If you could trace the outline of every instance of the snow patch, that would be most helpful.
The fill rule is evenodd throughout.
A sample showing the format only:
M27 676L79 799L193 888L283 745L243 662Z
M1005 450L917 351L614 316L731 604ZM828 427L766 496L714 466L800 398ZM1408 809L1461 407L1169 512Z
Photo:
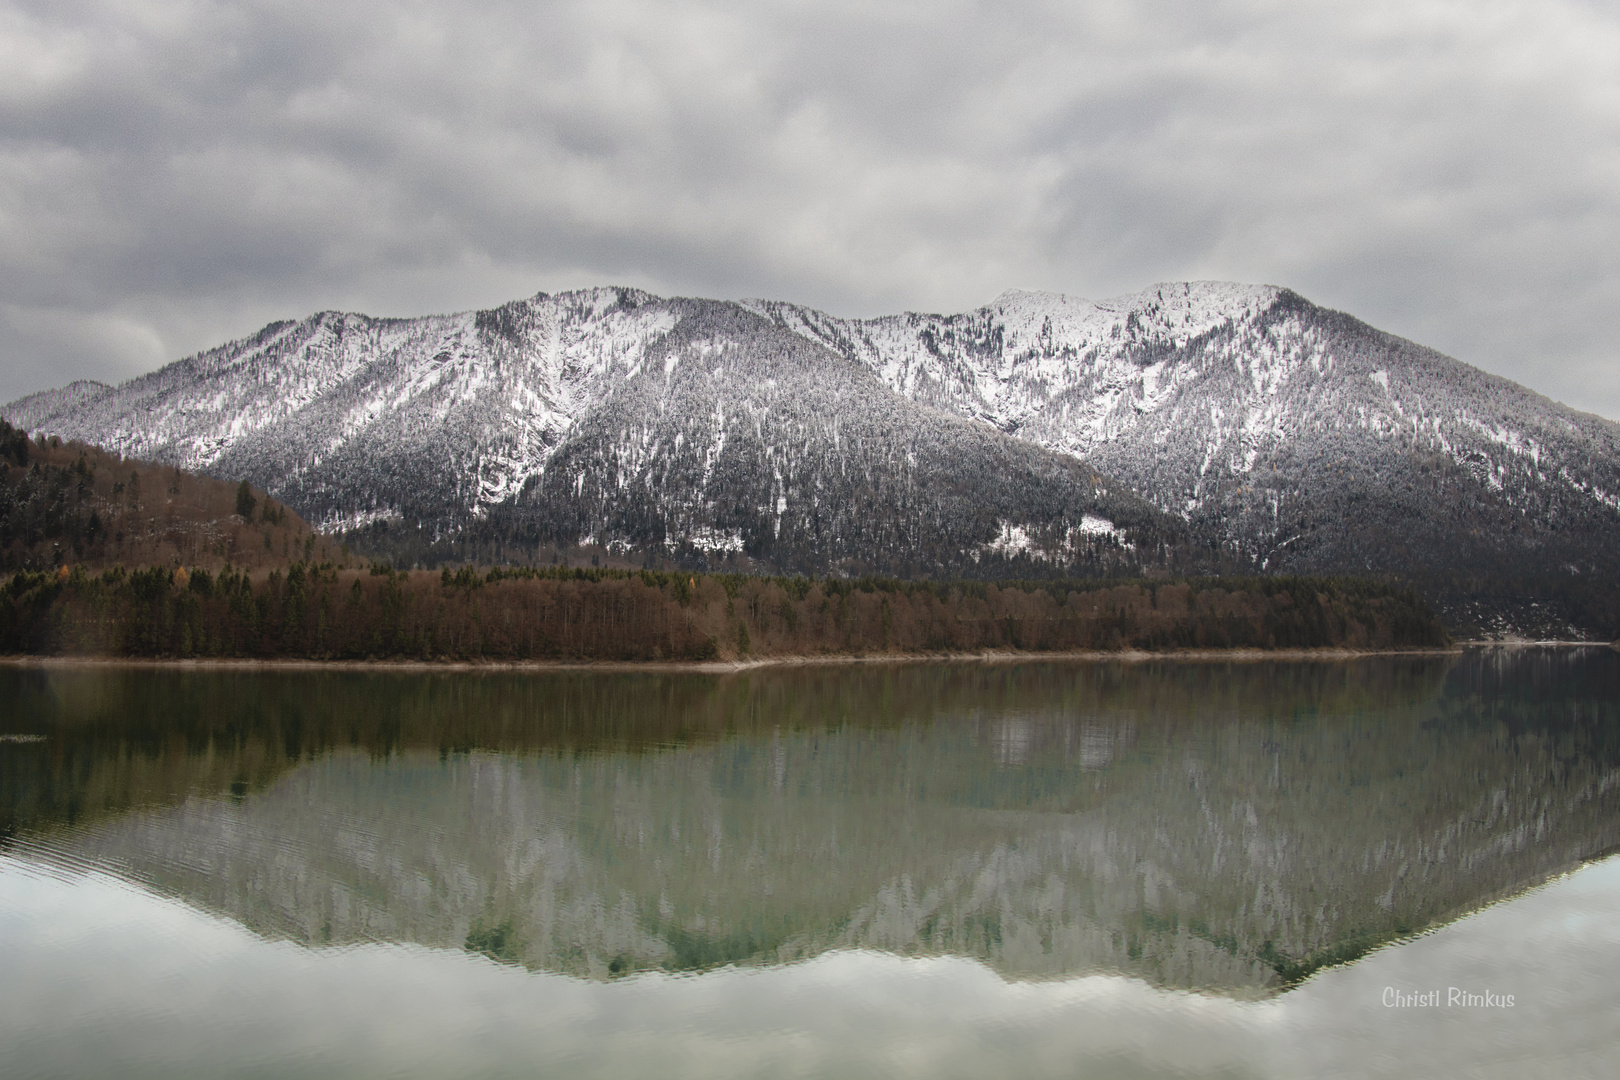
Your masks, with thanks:
M1082 520L1079 529L1080 533L1086 536L1104 536L1117 539L1122 536L1121 532L1110 519L1087 513L1082 515Z
M1008 557L1030 552L1034 544L1025 527L1005 521L1000 521L1000 533L997 538L982 546L983 553Z
M1014 557L1020 555L1042 562L1065 561L1073 557L1087 541L1108 540L1128 550L1133 550L1135 546L1125 540L1123 532L1108 518L1086 512L1079 525L1065 529L1060 542L1053 545L1044 545L1032 534L1028 526L1004 520L998 522L999 532L995 538L979 547L974 553L975 561L986 556Z
M325 533L339 533L359 529L380 522L395 522L403 520L401 513L395 508L384 507L345 514L334 513L323 516L315 524L316 530Z
M683 541L695 548L706 553L727 552L742 552L744 544L740 529L721 530L705 526L693 530L682 537L670 536L665 539L665 547L670 550L677 548Z

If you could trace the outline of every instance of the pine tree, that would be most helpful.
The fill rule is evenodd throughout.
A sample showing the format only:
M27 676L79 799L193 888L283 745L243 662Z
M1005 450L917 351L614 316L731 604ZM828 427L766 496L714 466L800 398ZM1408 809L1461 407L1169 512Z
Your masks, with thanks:
M237 514L247 521L251 520L257 501L248 482L244 480L239 484L236 494L235 510Z

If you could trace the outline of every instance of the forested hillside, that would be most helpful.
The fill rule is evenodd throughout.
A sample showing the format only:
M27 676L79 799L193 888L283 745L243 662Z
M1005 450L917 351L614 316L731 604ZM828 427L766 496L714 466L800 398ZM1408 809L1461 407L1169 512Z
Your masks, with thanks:
M52 571L81 563L97 568L114 564L218 567L227 563L243 568L284 565L296 559L334 558L339 546L329 538L318 536L297 514L244 482L234 484L146 461L131 460L85 444L41 436L34 439L0 419L0 570Z

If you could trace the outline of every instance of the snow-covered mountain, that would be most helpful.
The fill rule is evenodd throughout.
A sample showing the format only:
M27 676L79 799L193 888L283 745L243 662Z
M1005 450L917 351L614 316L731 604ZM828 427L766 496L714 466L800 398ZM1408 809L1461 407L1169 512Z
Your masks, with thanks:
M405 519L443 535L468 527L518 543L585 543L690 556L742 551L778 568L942 572L1011 556L1098 570L1156 561L1213 566L1199 551L1263 571L1400 573L1456 581L1525 577L1620 581L1620 427L1270 286L1184 282L1101 303L1020 291L970 313L846 320L784 302L667 300L623 288L538 296L490 311L402 321L325 312L198 355L116 388L81 383L6 406L11 422L228 477L247 476L328 529Z
M698 558L744 553L771 566L818 571L928 573L1002 564L1023 555L1094 573L1161 563L1168 545L1186 547L1186 527L1076 460L895 394L862 365L729 302L661 299L628 289L600 289L516 302L491 311L406 321L323 313L193 357L116 388L83 384L21 400L4 411L20 425L229 478L246 477L328 530L404 520L444 537L470 528L508 552L575 544Z
M1131 485L1152 502L1245 551L1261 568L1317 571L1452 567L1463 549L1471 560L1542 555L1580 573L1615 567L1611 528L1620 525L1620 425L1547 400L1519 386L1317 306L1284 289L1203 282L1159 286L1134 296L1095 303L1050 294L1010 293L985 308L955 316L905 315L865 321L837 319L785 303L749 302L779 324L861 361L896 391L1083 460Z
M1069 455L1058 454L894 394L860 364L781 329L734 304L672 300L662 305L678 324L583 412L549 459L511 502L495 509L486 528L521 538L583 538L613 548L744 552L771 565L796 569L934 573L1031 554L1092 572L1154 563L1164 545L1186 544L1186 528Z
M99 444L125 454L226 476L249 478L292 505L308 507L310 520L327 529L351 527L385 516L437 521L500 503L540 469L574 422L614 382L632 372L652 342L675 327L671 312L628 290L603 289L510 305L493 311L412 319L381 319L326 311L299 322L273 323L251 337L197 355L115 388L83 383L21 400L5 409L21 425Z

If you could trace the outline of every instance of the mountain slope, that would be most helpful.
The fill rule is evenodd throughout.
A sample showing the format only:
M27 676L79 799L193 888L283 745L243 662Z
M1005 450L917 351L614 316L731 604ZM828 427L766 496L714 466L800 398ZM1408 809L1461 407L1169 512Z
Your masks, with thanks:
M596 289L513 302L490 311L407 320L323 313L190 358L116 388L82 383L5 407L12 423L263 486L325 529L407 522L441 552L526 554L581 543L701 562L745 557L779 569L988 574L1005 561L1088 572L1159 565L1301 573L1399 573L1422 585L1464 632L1620 633L1620 470L1620 428L1273 287L1201 282L1159 286L1137 295L1097 303L1049 294L1012 293L972 313L845 320L783 302L666 300L630 289Z
M614 547L693 552L742 551L771 565L819 571L937 573L1029 553L1094 573L1125 569L1185 535L1179 524L1067 455L1056 454L892 395L863 367L771 325L734 305L673 300L676 328L581 419L515 501L491 516L491 524L550 540L583 536Z
M249 338L183 360L116 388L33 396L6 408L6 415L20 426L83 438L119 452L263 484L328 530L392 516L425 521L456 520L511 495L539 466L601 383L635 363L650 341L674 325L643 293L603 289L552 300L544 297L486 312L417 319L381 319L326 311L299 322L274 323Z
M1298 571L1395 562L1412 567L1454 563L1458 541L1476 558L1543 548L1597 569L1596 530L1620 522L1620 425L1564 407L1511 383L1309 303L1286 289L1188 282L1096 304L1053 295L1012 293L986 308L956 316L907 315L867 321L841 320L783 303L748 302L781 325L859 360L897 391L1096 464L1162 507L1217 532L1266 567ZM1376 548L1365 544L1369 533L1384 538Z
M842 320L793 305L756 301L747 305L785 327L859 360L899 393L986 422L1050 449L1083 458L1187 522L1201 537L1239 550L1260 569L1301 573L1391 571L1417 576L1521 577L1528 573L1611 579L1620 574L1620 546L1610 542L1620 524L1620 425L1561 406L1519 386L1310 303L1285 289L1188 282L1096 304L1053 295L1013 293L980 310L954 316L906 315L865 321Z
M1035 558L1075 571L1102 572L1163 564L1166 545L1185 545L1186 528L1079 462L903 398L855 363L731 303L660 299L632 290L600 289L511 303L491 311L405 321L324 313L298 323L283 323L118 387L25 399L6 410L17 422L225 477L247 477L330 530L395 520L533 556L540 547L584 544L706 559L742 552L782 569L859 572L957 572Z

